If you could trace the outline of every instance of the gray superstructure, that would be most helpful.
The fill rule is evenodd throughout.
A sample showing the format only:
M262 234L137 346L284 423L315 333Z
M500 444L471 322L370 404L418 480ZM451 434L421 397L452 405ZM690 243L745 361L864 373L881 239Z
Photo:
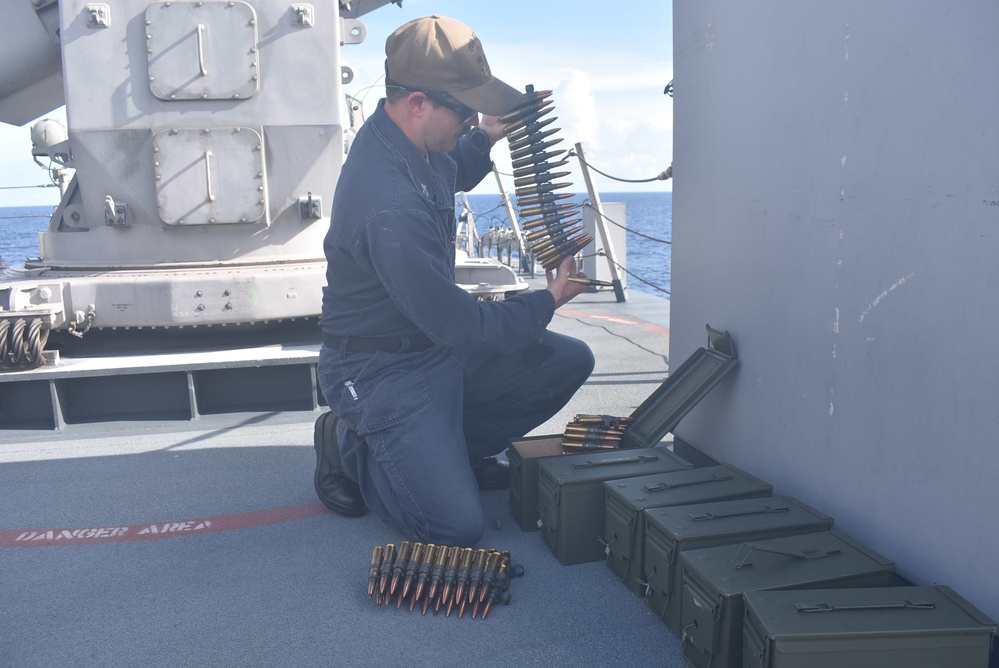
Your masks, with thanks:
M37 323L30 337L45 338L51 330L82 334L90 330L263 324L318 317L326 277L322 243L328 224L333 193L352 130L363 118L346 114L341 85L354 75L340 60L341 45L362 42L367 31L357 17L388 2L249 2L242 0L108 0L15 0L7 4L0 30L0 52L6 71L0 75L0 122L23 124L65 103L68 129L46 119L33 127L36 160L51 159L64 182L62 199L39 243L39 257L28 261L16 280L0 284L0 326L14 330L16 319ZM459 281L489 296L527 288L507 267L472 261L459 269ZM16 350L30 336L27 330L0 334Z
M999 325L996 291L999 209L999 90L991 80L999 67L999 5L989 0L970 0L941 7L929 1L748 3L735 0L674 3L675 107L671 358L682 359L702 343L704 322L731 332L739 349L739 368L685 418L675 434L716 458L742 467L836 518L836 526L896 560L900 574L919 584L948 584L993 618L999 615L999 586L993 557L999 550L994 518L999 502L999 460L993 445L999 425L999 377L989 336Z

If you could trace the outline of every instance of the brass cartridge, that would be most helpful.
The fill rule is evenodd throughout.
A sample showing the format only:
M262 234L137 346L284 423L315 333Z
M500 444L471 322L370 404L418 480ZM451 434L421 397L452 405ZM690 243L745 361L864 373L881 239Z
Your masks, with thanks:
M579 207L579 204L574 202L562 203L558 203L554 200L546 202L533 207L520 209L519 214L525 218L533 216L542 215L546 216L551 213L563 211L574 208ZM572 196L572 194L564 193L556 196L559 199L564 199Z
M425 549L423 558L421 561L418 569L414 595L411 602L410 611L414 608L416 601L420 599L428 581L436 558L437 547L433 544L428 544Z
M488 557L487 551L483 549L478 549L475 554L469 576L468 601L473 602L483 578L486 561Z
M545 183L569 176L571 172L542 172L537 174L531 175L516 179L514 183L515 188L520 188L526 186Z
M483 579L478 598L479 602L484 601L488 594L495 580L498 570L498 568L501 557L500 553L494 551L489 554L487 559L483 575Z
M424 543L414 543L410 558L407 563L403 576L401 593L399 601L400 606L402 599L406 597L415 581L418 569L423 558L425 547Z
M504 131L507 136L508 142L518 143L527 140L532 140L542 132L544 128L556 121L559 117L553 117L531 123L519 129L513 130L507 126ZM560 131L561 127L554 130Z
M530 133L521 139L512 141L508 138L509 148L511 155L515 152L521 150L545 140L552 135L561 130L561 128L551 128L546 130Z
M569 205L564 205L563 208L549 211L539 218L534 218L522 221L521 225L523 229L531 230L552 224L570 217L579 215L579 211L573 203Z
M449 552L447 566L444 572L442 587L443 587L440 599L444 600L448 599L454 585L462 555L462 548L458 547L452 547Z
M522 197L543 194L547 194L559 189L566 188L573 184L567 182L558 184L550 183L543 184L517 189L515 190L518 200L518 205L522 205L521 200Z
M390 596L395 594L398 586L401 582L405 569L408 563L411 550L411 546L410 542L405 540L401 542L395 561L392 568L392 577L389 589Z
M390 543L385 546L382 563L380 567L380 576L378 589L380 593L384 594L387 590L391 577L392 566L396 556L396 549L394 543Z
M545 141L537 140L518 149L514 149L511 145L511 159L515 161L525 157L539 154L543 152L547 149L558 144L563 141L562 137Z
M547 113L554 109L552 100L548 99L538 101L536 104L525 104L511 112L498 117L500 122L507 125L525 124L524 119L530 118L542 112Z
M526 112L519 120L506 124L505 132L508 136L515 135L520 139L519 131L524 131L526 135L536 130L535 127L542 119L553 111L554 107L549 106L537 111ZM557 119L557 117L551 117L551 121Z
M443 580L444 573L447 567L448 562L451 550L446 545L439 546L431 573L428 598L435 598Z
M561 149L553 151L546 151L539 153L531 154L516 160L513 160L512 165L515 174L520 169L530 166L545 163L547 167L550 165L549 161L567 153L566 149Z
M574 193L546 193L531 197L518 197L518 207L528 207L540 205L552 204L560 200L574 197ZM521 215L524 215L524 209L520 209Z
M369 570L368 587L368 597L372 598L377 586L380 568L382 561L382 555L383 549L380 545L374 547Z
M536 164L526 167L521 167L513 169L513 174L515 178L520 178L540 173L568 164L569 160L568 159L564 159L557 162Z

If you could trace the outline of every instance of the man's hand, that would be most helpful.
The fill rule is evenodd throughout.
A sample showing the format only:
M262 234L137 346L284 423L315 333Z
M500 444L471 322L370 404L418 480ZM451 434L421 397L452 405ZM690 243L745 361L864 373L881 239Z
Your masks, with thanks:
M558 266L555 273L550 270L546 271L546 277L548 284L546 289L554 296L557 309L589 288L586 284L569 281L569 277L587 278L583 273L577 271L575 258L571 256L564 259Z
M499 117L495 116L481 115L478 124L479 128L486 132L493 145L505 136L505 124L499 121Z

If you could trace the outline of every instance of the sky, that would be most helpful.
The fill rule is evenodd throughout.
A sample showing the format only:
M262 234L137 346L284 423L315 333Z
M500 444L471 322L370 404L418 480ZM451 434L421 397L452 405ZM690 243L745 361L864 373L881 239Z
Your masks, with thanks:
M530 83L538 90L553 90L557 133L563 140L556 148L570 148L580 141L589 164L611 176L627 179L651 179L666 170L672 162L673 101L663 91L672 78L672 3L664 0L639 0L623 3L553 0L509 0L501 3L464 0L403 0L402 7L389 4L361 17L368 34L361 44L343 46L340 60L354 71L354 79L343 91L361 98L368 113L383 95L384 42L394 29L412 19L432 14L447 16L468 23L479 37L494 76L519 89ZM7 189L11 186L48 184L47 173L31 159L30 123L20 128L0 123L0 207L58 204L57 188ZM592 173L599 192L670 191L670 180L641 184L616 182ZM586 192L576 158L559 171L570 171L571 191ZM493 148L492 156L501 172L510 173L509 153L504 142ZM498 193L495 179L487 176L474 193ZM64 108L43 115L65 121ZM506 187L512 189L512 178L505 178Z

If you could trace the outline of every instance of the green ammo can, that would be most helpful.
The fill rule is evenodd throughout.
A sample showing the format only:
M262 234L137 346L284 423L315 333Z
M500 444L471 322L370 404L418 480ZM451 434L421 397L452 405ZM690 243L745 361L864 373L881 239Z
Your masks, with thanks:
M708 347L698 349L666 378L664 382L631 413L631 421L622 435L619 449L626 450L655 447L705 395L736 365L738 360L730 334L707 327ZM512 439L506 452L510 465L510 512L523 531L536 531L540 526L537 497L539 462L542 458L579 453L578 449L562 448L562 434L545 435Z
M603 541L605 494L603 484L607 480L653 474L690 468L690 464L664 447L657 447L621 451L615 450L596 453L585 453L545 458L539 461L538 508L542 524L541 528L542 538L562 564L571 564L605 559L605 545Z
M645 578L648 583L645 605L654 613L677 635L681 634L681 601L682 581L679 554L684 551L806 533L826 531L833 525L833 519L792 498L779 496L716 502L685 506L649 508L645 510Z
M990 647L997 628L995 623L947 586L746 592L745 598L746 611L743 636L743 665L747 668L897 668L923 667L956 668L986 668L989 664Z
M608 542L606 564L635 595L643 596L647 588L644 583L645 565L644 551L646 527L644 509L656 507L685 505L703 502L756 497L768 497L772 491L771 485L733 466L720 465L604 482L606 498L604 538Z
M681 606L682 624L681 636L684 656L694 668L740 668L742 664L744 593L763 590L874 587L886 587L894 570L893 563L837 531L827 531L686 551L681 556L683 585Z

